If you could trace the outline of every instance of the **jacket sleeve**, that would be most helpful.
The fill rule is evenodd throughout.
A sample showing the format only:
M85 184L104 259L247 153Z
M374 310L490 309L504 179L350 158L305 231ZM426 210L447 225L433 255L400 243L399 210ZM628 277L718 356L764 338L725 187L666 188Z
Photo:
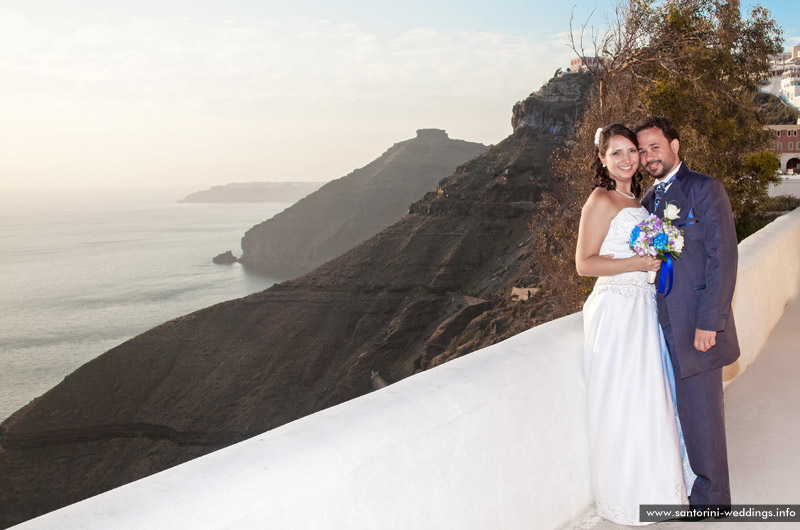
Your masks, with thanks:
M722 184L714 178L708 178L702 187L696 204L703 220L701 224L706 255L705 272L706 287L701 296L697 313L696 328L711 331L725 331L734 291L738 265L738 246L733 216L729 198Z

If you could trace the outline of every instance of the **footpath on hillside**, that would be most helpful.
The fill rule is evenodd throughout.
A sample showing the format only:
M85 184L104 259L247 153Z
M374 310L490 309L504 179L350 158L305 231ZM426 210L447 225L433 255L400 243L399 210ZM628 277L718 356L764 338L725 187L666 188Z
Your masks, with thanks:
M796 382L800 374L800 297L789 301L782 317L754 362L746 371L729 385L725 392L726 425L733 504L789 504L800 505L800 452L797 447L800 435L800 387ZM661 522L651 527L661 530L712 528L736 530L799 529L800 523L728 522L711 521L689 522ZM583 517L568 526L568 530L617 530L631 527L617 525L597 517L593 509Z

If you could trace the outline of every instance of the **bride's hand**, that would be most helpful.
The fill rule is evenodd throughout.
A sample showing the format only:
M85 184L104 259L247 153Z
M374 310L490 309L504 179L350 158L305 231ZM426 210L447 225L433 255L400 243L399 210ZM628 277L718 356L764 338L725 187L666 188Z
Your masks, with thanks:
M662 261L656 258L650 257L644 257L634 256L631 258L634 262L634 270L641 271L657 271L661 268Z

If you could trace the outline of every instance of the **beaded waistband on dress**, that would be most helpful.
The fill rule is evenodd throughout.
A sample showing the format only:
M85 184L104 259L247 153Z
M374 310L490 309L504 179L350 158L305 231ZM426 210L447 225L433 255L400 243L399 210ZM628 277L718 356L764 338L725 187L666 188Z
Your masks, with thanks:
M647 273L642 271L633 271L612 276L599 277L594 287L593 292L608 291L630 298L644 298L655 303L656 290L655 285L647 282Z
M604 276L598 277L597 284L610 284L615 285L630 284L655 289L654 284L647 283L647 272L641 271L632 271L618 274L611 276Z

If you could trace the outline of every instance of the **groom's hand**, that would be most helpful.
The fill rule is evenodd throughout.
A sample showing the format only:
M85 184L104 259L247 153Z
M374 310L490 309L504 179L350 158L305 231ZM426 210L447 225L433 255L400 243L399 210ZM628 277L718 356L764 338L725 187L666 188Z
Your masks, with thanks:
M694 346L698 351L706 352L716 344L716 331L711 331L696 329L694 342Z

